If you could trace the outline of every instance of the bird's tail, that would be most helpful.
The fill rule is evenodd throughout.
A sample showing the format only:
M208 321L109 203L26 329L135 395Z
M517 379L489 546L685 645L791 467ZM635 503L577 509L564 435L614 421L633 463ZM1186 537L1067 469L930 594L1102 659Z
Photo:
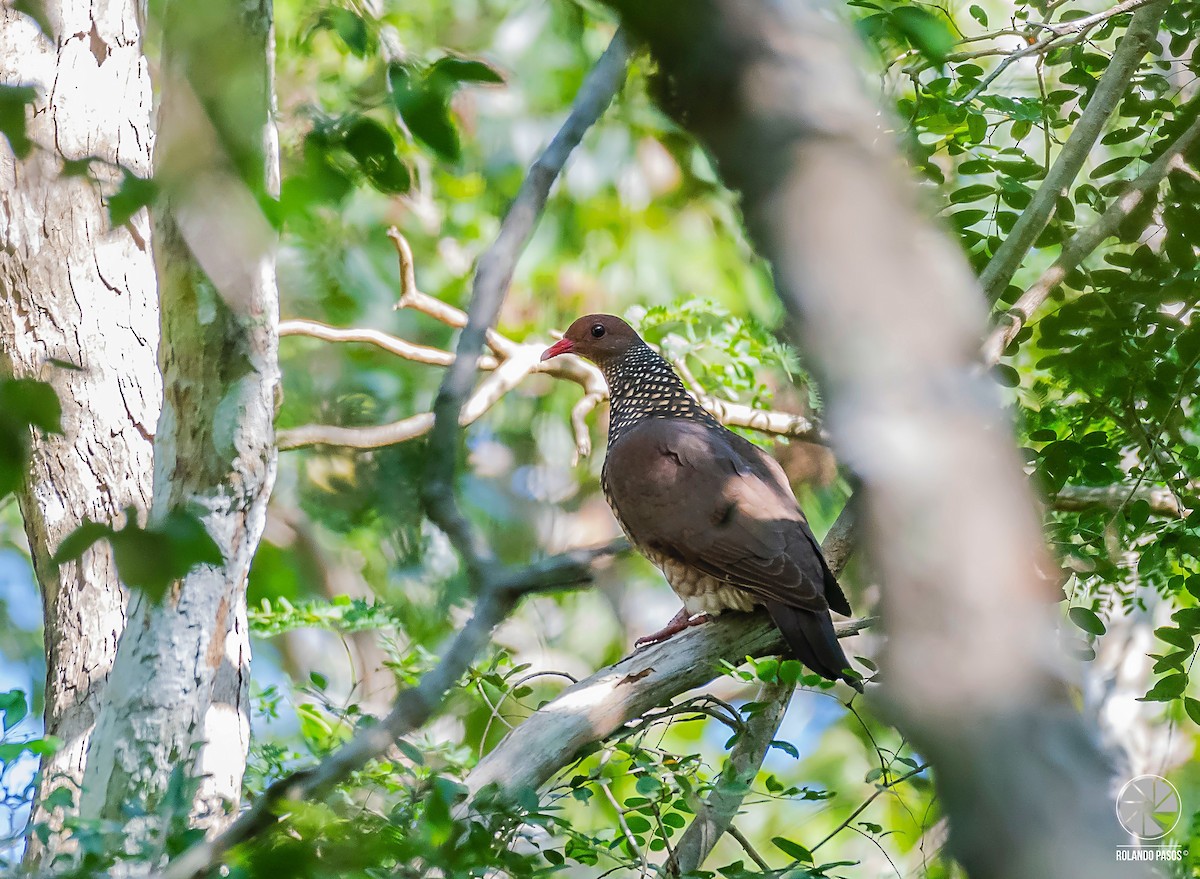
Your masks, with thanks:
M777 602L768 602L766 607L774 623L780 630L795 656L808 668L829 680L843 680L862 693L862 685L860 681L847 672L850 664L836 636L831 619L826 613L819 613L796 608Z

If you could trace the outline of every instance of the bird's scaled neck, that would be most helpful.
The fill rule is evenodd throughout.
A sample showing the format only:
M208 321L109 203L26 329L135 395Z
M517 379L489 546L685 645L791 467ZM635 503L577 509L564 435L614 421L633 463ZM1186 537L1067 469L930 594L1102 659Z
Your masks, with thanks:
M716 424L715 420L688 391L670 364L648 346L642 345L632 347L620 358L601 367L610 390L611 411L608 444L612 443L633 426L647 418L661 417L694 419Z

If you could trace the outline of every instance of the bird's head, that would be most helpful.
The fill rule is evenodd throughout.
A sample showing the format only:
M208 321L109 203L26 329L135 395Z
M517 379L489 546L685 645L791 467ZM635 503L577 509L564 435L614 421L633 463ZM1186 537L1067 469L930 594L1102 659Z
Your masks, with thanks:
M623 356L629 349L643 343L635 331L621 319L608 314L592 314L580 318L573 322L561 339L543 352L540 359L544 361L564 353L577 354L601 366Z

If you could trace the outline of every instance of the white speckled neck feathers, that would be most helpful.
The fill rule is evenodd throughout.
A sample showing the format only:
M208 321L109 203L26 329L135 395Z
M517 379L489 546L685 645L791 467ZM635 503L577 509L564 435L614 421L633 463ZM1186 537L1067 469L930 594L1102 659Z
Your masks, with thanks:
M609 447L625 432L644 419L658 417L699 420L720 428L719 422L699 404L687 390L679 377L668 362L645 344L632 345L623 356L604 365L603 371L610 390L611 410L608 443Z

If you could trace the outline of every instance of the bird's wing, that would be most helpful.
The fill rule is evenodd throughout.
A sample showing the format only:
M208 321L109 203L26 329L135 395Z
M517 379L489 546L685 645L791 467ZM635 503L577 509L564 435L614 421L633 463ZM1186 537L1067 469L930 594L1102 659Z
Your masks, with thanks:
M762 603L775 602L812 611L828 611L826 577L832 578L781 471L758 447L726 431L686 420L648 419L618 440L610 449L605 467L608 490L618 514L634 542L666 554L747 591Z

